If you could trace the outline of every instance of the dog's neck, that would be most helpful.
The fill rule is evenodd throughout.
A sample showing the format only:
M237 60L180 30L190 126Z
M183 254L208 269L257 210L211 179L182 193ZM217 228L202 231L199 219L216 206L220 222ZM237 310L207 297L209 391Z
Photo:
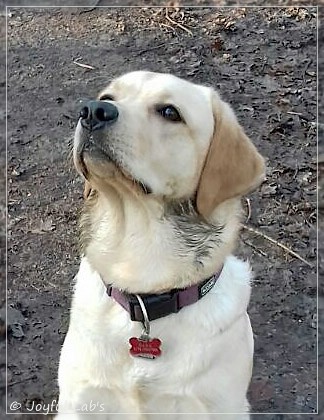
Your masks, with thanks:
M197 283L210 276L221 267L226 256L232 252L239 224L239 204L236 200L226 204L218 209L209 223L197 213L191 200L179 202L159 200L153 197L144 197L140 195L130 196L112 188L108 195L95 192L86 203L81 222L81 241L82 253L86 255L93 268L97 270L106 284L110 283L131 293L154 293L187 286Z

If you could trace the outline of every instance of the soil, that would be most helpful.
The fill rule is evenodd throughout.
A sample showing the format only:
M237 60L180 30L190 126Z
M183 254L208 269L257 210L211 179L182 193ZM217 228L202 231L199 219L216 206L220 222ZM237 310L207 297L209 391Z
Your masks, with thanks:
M196 82L214 86L233 107L244 128L267 160L267 179L260 189L243 201L246 208L251 207L251 216L244 224L236 254L251 261L255 276L249 312L255 336L255 353L253 377L249 392L253 413L268 413L268 419L301 419L297 413L315 413L317 409L317 367L316 184L317 52L316 45L317 11L316 7L262 8L212 8L208 7L166 8L69 8L10 8L8 19L8 280L8 329L7 410L14 400L22 405L16 412L28 412L37 402L44 408L58 397L56 378L60 350L67 328L73 281L79 262L77 221L82 202L82 182L75 172L71 159L71 143L76 125L78 102L81 98L91 98L114 77L135 69L169 72ZM324 307L324 287L318 291L320 308ZM4 348L5 327L2 322L0 345ZM5 130L5 112L0 113L0 126ZM0 316L4 320L5 306L3 298ZM5 88L4 76L0 76L0 88ZM0 365L3 378L5 363Z

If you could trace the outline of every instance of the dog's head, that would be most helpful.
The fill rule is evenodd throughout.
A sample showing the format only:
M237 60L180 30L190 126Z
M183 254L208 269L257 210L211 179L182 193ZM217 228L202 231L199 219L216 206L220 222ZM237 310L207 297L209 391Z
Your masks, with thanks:
M239 197L255 188L264 178L264 161L242 129L229 105L222 101L213 89L191 83L168 74L139 71L130 73L116 79L99 94L97 101L89 101L81 111L75 137L74 156L76 166L86 179L85 195L93 188L99 191L101 183L114 183L136 189L139 194L154 196L167 200L182 200L195 197L197 210L206 219L220 203L234 197Z

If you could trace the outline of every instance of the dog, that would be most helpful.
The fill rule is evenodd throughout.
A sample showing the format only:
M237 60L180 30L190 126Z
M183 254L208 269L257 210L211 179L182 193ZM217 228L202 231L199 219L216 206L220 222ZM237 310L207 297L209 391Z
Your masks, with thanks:
M85 180L85 203L81 220L81 265L76 278L68 331L61 352L58 377L60 391L58 419L100 418L113 420L118 419L249 419L249 405L246 395L251 376L253 361L253 335L247 311L250 295L251 270L249 264L232 256L239 230L241 214L241 197L259 186L265 175L264 160L243 130L230 107L213 88L192 83L172 75L145 71L134 71L115 79L93 100L86 103L81 110L74 141L74 160L77 170Z

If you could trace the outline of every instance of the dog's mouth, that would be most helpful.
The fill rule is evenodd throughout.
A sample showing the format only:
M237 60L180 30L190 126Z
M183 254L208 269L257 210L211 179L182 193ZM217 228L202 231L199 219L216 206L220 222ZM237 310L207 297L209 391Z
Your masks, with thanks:
M101 146L101 142L95 142L91 134L83 143L78 152L78 159L79 167L85 179L89 180L90 176L89 168L87 166L85 157L87 155L91 157L91 159L97 159L112 164L116 169L119 175L125 178L130 181L134 184L139 187L142 192L147 195L152 193L152 189L148 185L142 181L137 179L131 174L129 170L125 169L118 158L115 155L114 151L105 148Z

